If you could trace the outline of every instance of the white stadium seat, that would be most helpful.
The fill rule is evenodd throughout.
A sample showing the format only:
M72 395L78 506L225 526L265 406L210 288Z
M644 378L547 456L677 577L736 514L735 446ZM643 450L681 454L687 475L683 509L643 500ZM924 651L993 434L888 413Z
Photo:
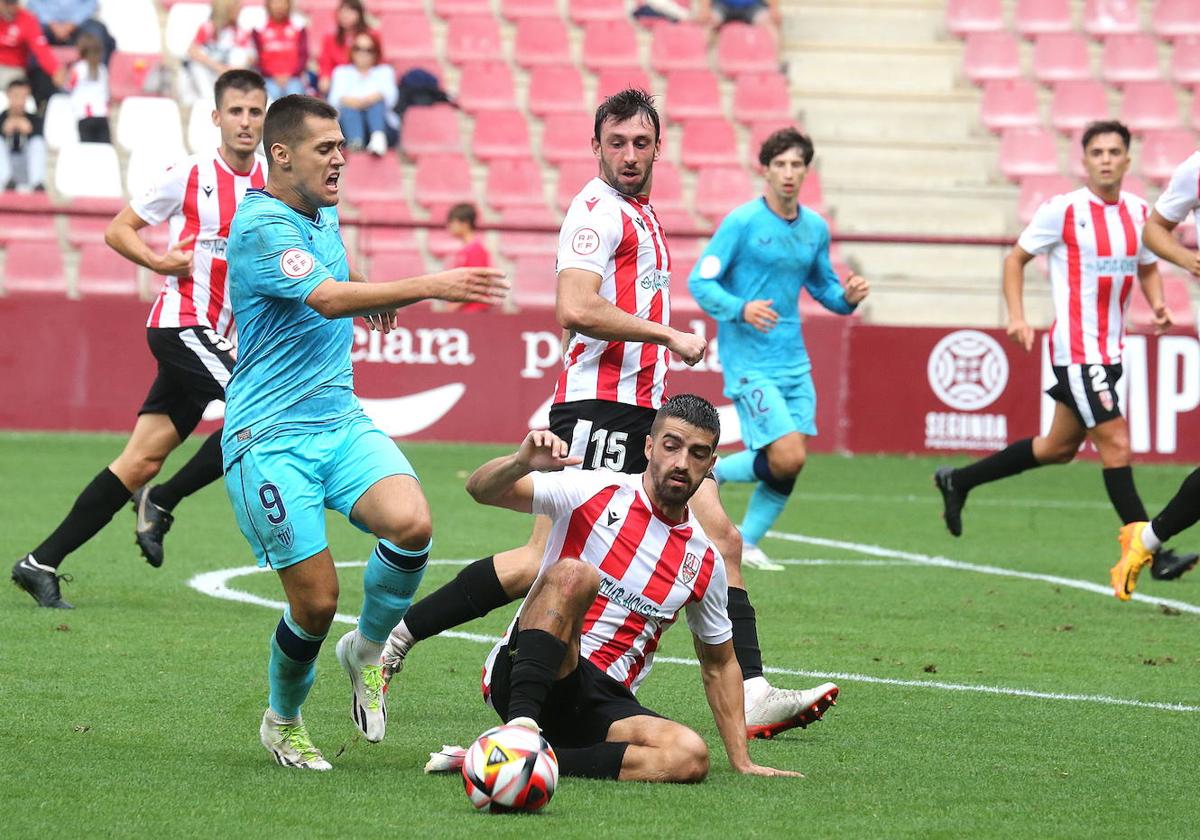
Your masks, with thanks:
M106 26L117 43L118 51L140 54L157 54L163 51L162 32L154 0L102 0L98 17Z
M193 105L189 116L187 130L187 147L193 153L198 153L206 151L213 151L219 147L221 142L220 130L212 123L211 115L214 108L212 101L200 100Z
M172 5L167 15L165 30L166 49L169 54L179 58L184 58L200 26L210 18L210 7L207 3L182 2Z
M182 146L173 148L158 144L138 146L131 154L128 163L126 179L127 194L132 198L138 198L145 194L155 183L160 174L170 166L184 159L188 154Z
M182 148L183 140L179 108L175 101L169 98L132 96L122 101L116 121L114 140L123 148L129 150L148 144L159 145L169 148Z
M79 143L78 122L68 94L59 93L51 96L48 101L44 119L44 127L43 131L48 147L56 151L66 146Z
M120 168L116 151L111 145L103 143L79 143L61 148L59 153L55 173L55 190L68 198L124 198L124 193L121 183Z

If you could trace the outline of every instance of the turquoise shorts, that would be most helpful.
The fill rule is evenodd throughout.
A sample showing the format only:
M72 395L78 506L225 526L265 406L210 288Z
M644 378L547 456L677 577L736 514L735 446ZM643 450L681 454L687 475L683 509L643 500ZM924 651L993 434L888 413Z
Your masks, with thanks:
M340 428L310 433L288 433L269 438L247 450L225 473L225 483L239 527L254 551L259 566L281 569L311 557L326 548L325 509L337 510L348 518L356 502L375 482L393 475L417 476L401 449L364 415L353 419ZM357 528L368 531L362 524L349 519Z
M751 378L739 385L737 391L728 394L735 404L741 428L742 439L748 449L760 449L792 432L798 432L807 436L816 436L816 395L810 374L801 376L775 379Z

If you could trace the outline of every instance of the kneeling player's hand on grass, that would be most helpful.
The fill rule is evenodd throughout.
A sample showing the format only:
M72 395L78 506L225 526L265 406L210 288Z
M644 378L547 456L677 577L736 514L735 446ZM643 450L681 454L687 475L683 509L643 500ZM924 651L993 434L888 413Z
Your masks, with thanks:
M1166 332L1173 324L1173 319L1172 314L1169 309L1165 304L1161 304L1153 309L1153 321L1156 334L1161 334Z
M1024 320L1011 320L1006 329L1006 333L1008 337L1022 346L1027 352L1032 350L1035 334L1033 328L1028 325Z
M159 260L155 270L160 274L169 276L186 277L193 274L194 256L194 244L197 236L193 235L174 243Z
M856 305L866 298L869 293L869 284L867 280L856 273L852 273L847 279L843 293L846 302L851 305Z
M769 299L750 300L744 306L742 315L744 321L761 332L768 333L775 327L778 321L778 313L772 309L773 300Z
M581 456L570 456L568 443L549 430L532 430L524 439L517 453L518 461L529 470L541 472L561 470L566 467L581 464L583 460Z
M488 304L502 303L510 286L501 270L487 267L464 267L450 270L436 275L440 282L437 297L443 300L454 302L478 302Z
M752 763L747 766L736 768L740 773L747 775L774 777L805 778L804 774L796 771L781 770L758 765Z
M703 359L707 344L707 340L690 332L675 331L666 347L680 357L685 364L692 366L696 365Z

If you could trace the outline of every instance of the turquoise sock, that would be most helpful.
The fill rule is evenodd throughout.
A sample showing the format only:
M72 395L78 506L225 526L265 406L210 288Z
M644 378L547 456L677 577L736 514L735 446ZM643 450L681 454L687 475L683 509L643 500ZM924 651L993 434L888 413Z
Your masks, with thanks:
M753 492L740 529L745 543L756 545L774 524L782 512L789 497L774 490L761 481Z
M720 482L752 482L758 480L754 468L755 460L758 454L757 450L746 449L727 456L721 456L716 465L714 472Z
M315 678L317 656L326 635L317 636L307 632L294 621L288 608L284 613L272 637L269 664L269 707L282 718L297 718L300 714L300 708L308 695Z
M401 548L385 540L381 540L369 559L364 576L364 599L358 623L359 635L370 641L383 645L394 627L404 616L423 577L427 564L431 543L421 550L413 551Z

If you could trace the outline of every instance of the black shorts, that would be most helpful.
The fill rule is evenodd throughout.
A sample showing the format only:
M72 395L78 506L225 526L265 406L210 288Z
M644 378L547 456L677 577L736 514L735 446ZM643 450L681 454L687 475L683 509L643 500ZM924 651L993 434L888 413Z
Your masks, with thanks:
M767 7L765 2L758 2L743 6L728 6L718 0L713 5L713 10L722 24L737 22L748 24L754 24L756 17Z
M1116 385L1123 372L1122 365L1075 364L1067 366L1052 366L1057 383L1047 390L1046 394L1072 411L1086 429L1090 429L1102 423L1122 416Z
M650 434L656 413L655 409L604 400L583 400L552 405L550 412L550 430L569 444L571 455L584 457L581 468L590 470L604 468L629 474L638 474L646 471L645 440Z
M181 439L186 438L199 422L207 405L214 400L223 400L234 362L232 343L208 327L184 327L180 328L147 328L147 342L158 363L158 373L138 414L165 414L170 418Z
M543 707L543 711L538 722L551 746L566 748L590 746L604 741L613 722L640 715L662 718L659 714L642 706L628 688L602 671L588 660L581 658L578 667L570 674L554 683ZM507 643L498 651L492 670L488 700L503 720L508 719L512 658Z

